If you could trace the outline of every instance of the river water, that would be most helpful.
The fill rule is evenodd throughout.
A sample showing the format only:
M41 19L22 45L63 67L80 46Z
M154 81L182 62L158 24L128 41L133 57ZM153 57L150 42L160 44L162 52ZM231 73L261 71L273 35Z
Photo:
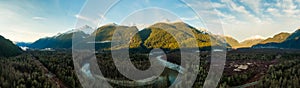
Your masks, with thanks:
M152 52L148 55L156 55L156 60L157 58L160 62L160 64L166 66L166 68L163 74L160 75L162 76L156 77L155 76L141 80L136 81L122 80L117 80L105 78L102 76L94 74L91 73L90 67L90 63L86 63L82 66L80 70L86 77L91 78L100 78L100 79L108 81L108 82L120 85L127 86L137 86L153 84L160 84L158 85L165 84L167 82L174 83L174 82L176 79L178 72L179 74L183 72L184 68L179 65L166 61L163 56L161 52Z

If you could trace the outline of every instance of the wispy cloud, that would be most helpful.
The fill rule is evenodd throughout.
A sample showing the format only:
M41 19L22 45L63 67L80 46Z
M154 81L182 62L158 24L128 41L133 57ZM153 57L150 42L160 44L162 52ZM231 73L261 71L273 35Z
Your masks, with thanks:
M249 8L255 12L257 14L259 14L261 10L261 4L262 6L261 0L241 0L241 2L247 4L245 5L249 6Z
M81 24L81 26L85 25L89 25L90 27L90 25L94 27L95 25L95 28L97 24L98 26L98 24L100 20L99 21L100 17L102 21L103 20L105 19L103 15L99 15L99 17L93 18L85 16L84 16L77 14L73 16L75 16L78 20L81 20L86 22L86 24Z
M9 0L5 2L0 0L0 27L1 35L4 34L15 40L23 39L14 37L13 35L22 35L22 33L11 31L12 30L20 30L40 33L47 32L54 34L58 32L65 31L74 26L76 19L79 20L77 24L84 23L83 25L87 25L95 27L99 26L98 21L104 22L102 24L119 22L125 20L127 24L135 24L141 28L145 25L153 24L153 22L162 21L162 19L168 19L172 21L179 19L178 17L184 21L198 28L200 27L209 28L208 31L222 33L221 29L223 29L225 35L231 35L240 40L256 35L260 35L264 37L274 36L274 34L282 31L291 32L300 26L299 22L300 10L300 0L226 0L184 0L187 4L173 0L166 0L162 1L156 0L151 0L143 1L137 0L134 2L123 1L108 11L105 15L98 13L106 11L102 8L86 9L87 11L77 15L81 7L82 6L78 6L69 7L70 3L59 0L51 1L21 1ZM158 7L168 10L160 12L155 11L151 12L151 10L144 12L140 12L134 16L127 16L130 14L138 10L150 7ZM99 6L99 3L90 3L89 7L95 7ZM108 9L110 1L106 3L101 3L101 6L106 6ZM27 35L38 36L40 35L26 33L22 32ZM168 13L169 10L172 13L168 15L162 13ZM77 3L79 1L73 2L77 5L82 5ZM56 13L54 14L49 14L49 12ZM194 14L193 12L196 12L200 14ZM49 2L46 6L45 2ZM16 26L15 29L11 27ZM43 23L39 22L43 20ZM7 34L11 32L11 35ZM75 7L78 9L73 9ZM33 38L28 38L29 40Z
M37 20L46 20L46 18L42 17L32 17L32 19Z
M76 18L88 21L90 21L92 20L87 17L83 16L82 16L78 14L74 15Z
M214 6L216 8L222 8L226 7L226 5L222 3L220 3L212 2L212 6Z
M277 33L282 31L289 32L293 32L296 28L300 26L299 22L300 18L299 19L300 13L300 5L299 0L278 0L270 2L265 1L261 0L242 0L238 1L232 0L217 0L212 2L212 6L218 7L216 10L208 12L208 17L206 18L216 18L215 14L219 16L220 17L223 24L225 35L231 35L235 37L239 40L243 40L254 35L260 35L264 37L268 37L272 36ZM227 6L222 6L224 4Z
M300 10L300 9L298 9L296 8L300 6L298 5L297 7L296 3L293 2L293 0L285 0L283 1L284 5L282 6L283 10L283 13L284 11L287 15L297 17L295 16L299 16Z

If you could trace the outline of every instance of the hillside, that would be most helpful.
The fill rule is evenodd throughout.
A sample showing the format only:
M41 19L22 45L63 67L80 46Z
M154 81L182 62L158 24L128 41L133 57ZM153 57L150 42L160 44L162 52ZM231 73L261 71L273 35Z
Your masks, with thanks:
M27 42L16 42L16 45L20 47L28 47L33 43Z
M237 40L232 37L228 36L225 36L225 39L228 44L232 47L235 47L240 45L240 44Z
M229 44L234 48L246 48L251 47L258 44L264 44L271 43L269 44L274 43L279 43L284 41L291 35L288 33L282 32L284 33L281 33L277 34L272 37L266 39L260 38L250 38L245 40L241 42L239 42L233 38L231 37L225 37L226 39L228 44Z
M10 40L6 39L2 36L0 34L0 58L2 56L6 57L13 56L20 54L22 51L19 47L14 44Z
M157 23L141 31L141 33L146 34L146 36L141 36L144 41L143 44L146 48L159 48L174 49L178 49L179 47L178 41L179 42L181 41L182 44L186 44L188 45L183 45L183 47L188 48L196 48L191 46L193 42L191 38L196 37L196 42L199 48L200 47L201 48L213 46L220 46L224 45L225 42L221 40L219 40L220 38L199 30L185 23L181 22L176 22L174 23ZM178 37L178 39L177 40L174 38Z
M108 24L110 25L105 25L101 27L100 27L92 33L92 37L93 35L95 37L95 41L111 41L112 39L113 34L115 30L116 30L118 26L115 24Z
M117 41L124 42L122 43L126 42L126 43L130 42L130 48L139 48L142 42L141 41L140 35L138 33L134 34L132 33L134 32L138 32L138 30L136 26L124 26L113 24L108 24L110 25L105 25L101 27L94 31L91 36L89 36L90 38L93 37L96 39L94 40L98 43L95 44L97 49L118 49L122 48L127 47L126 44L123 44L115 46L111 46L111 42L113 38L114 34L122 34L120 35L115 35L115 40ZM119 33L114 33L117 32ZM117 30L119 31L116 31Z
M51 37L42 38L36 41L30 45L30 48L42 49L47 48L52 48L56 49L57 48L61 48L70 49L72 46L72 37L75 32L66 32L68 33L59 34L55 36ZM76 31L76 33L82 35L83 37L88 36L88 35L81 31Z
M299 47L300 41L299 39L300 35L300 29L297 30L289 36L286 38L287 39L283 41L278 43L274 42L276 43L273 43L259 44L254 46L252 47L254 48L287 48L296 49L300 49L300 45Z
M275 36L271 38L266 38L268 39L264 40L258 44L274 43L279 43L284 41L292 34L288 33L283 32L283 33L276 34Z
M300 36L300 29L297 30L293 33L283 42L278 44L277 47L283 48L287 48L300 49L299 43L300 45L300 38L299 40Z
M254 45L258 44L264 40L265 39L261 39L257 38L259 39L249 39L242 42L241 42L239 47L241 48L246 47L252 47Z
M241 42L239 42L233 38L231 37L225 37L226 41L233 49L242 48L248 48L253 46L254 45L258 44L263 41L265 40L263 39L258 39L260 38L254 39L247 39Z

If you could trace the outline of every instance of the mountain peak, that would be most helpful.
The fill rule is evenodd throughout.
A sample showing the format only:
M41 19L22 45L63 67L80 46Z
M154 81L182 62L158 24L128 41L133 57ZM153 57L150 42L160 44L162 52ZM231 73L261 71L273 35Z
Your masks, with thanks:
M169 24L174 25L179 25L186 26L190 26L190 25L182 21L177 21Z
M300 49L299 44L300 40L299 42L300 35L300 31L299 29L294 32L290 34L291 33L281 33L281 36L280 34L273 36L276 37L277 35L277 40L281 40L279 42L265 43L264 43L257 45L253 46L253 48L289 48ZM284 34L286 35L283 35Z
M168 23L163 22L159 22L154 24L148 27L152 28L151 27L163 28L170 27L175 27L173 26Z
M88 25L85 25L76 29L82 30L80 29L85 29L89 28L92 29L92 27Z
M180 20L176 21L170 23L172 24L186 24L186 23Z
M103 25L104 26L117 26L117 24L115 23L110 23Z

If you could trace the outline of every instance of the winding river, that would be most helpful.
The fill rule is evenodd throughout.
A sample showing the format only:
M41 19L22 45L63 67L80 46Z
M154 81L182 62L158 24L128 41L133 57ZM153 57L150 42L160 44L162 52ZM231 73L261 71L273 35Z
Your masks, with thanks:
M164 75L158 76L160 77L154 77L156 76L151 77L141 80L134 81L124 80L117 80L106 78L102 76L94 74L91 73L90 69L90 65L89 63L85 63L81 68L80 70L86 77L91 78L97 78L108 81L108 82L119 85L126 86L140 86L144 85L159 84L163 84L167 82L173 83L176 79L178 73L182 74L184 70L184 68L179 65L169 62L163 59L163 55L159 55L162 53L160 52L153 52L148 55L154 55L158 56L155 58L158 59L161 63L159 64L166 66L166 69L168 73Z

